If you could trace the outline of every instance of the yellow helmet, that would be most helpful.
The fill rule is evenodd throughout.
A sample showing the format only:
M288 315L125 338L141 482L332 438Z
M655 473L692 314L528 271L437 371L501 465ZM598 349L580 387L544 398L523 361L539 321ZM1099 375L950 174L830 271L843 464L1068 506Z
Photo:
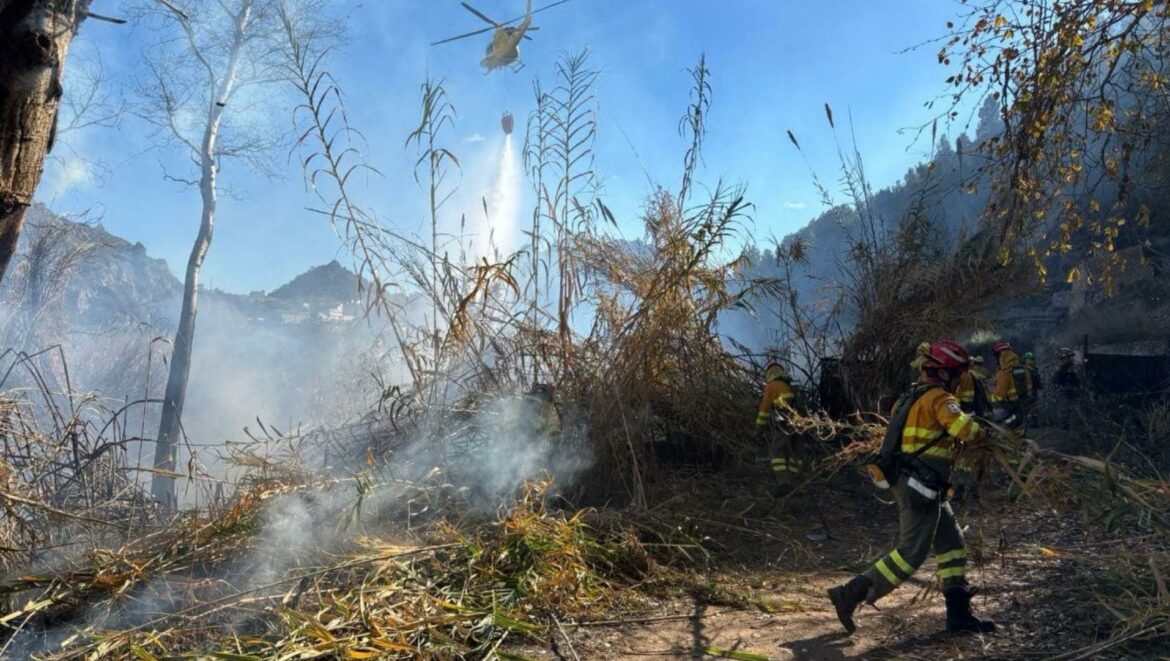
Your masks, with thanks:
M931 347L931 343L927 342L922 342L916 347L915 357L910 364L913 369L920 369L923 365Z
M778 361L770 361L766 367L764 373L765 381L781 380L785 380L789 378L787 370Z

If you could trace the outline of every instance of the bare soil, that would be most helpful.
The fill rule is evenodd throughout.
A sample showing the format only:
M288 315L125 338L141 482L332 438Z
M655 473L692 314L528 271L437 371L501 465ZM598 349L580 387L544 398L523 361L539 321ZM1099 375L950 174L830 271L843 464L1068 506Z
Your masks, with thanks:
M502 647L527 658L610 659L764 658L782 660L1016 658L1170 658L1170 639L1146 641L1127 657L1115 649L1095 656L1090 646L1111 636L1114 620L1105 609L1086 596L1084 587L1096 557L1140 531L1104 532L1076 512L1061 512L1005 498L1005 478L993 475L975 497L954 505L961 525L965 526L970 560L968 577L979 592L973 602L976 614L997 621L1000 630L990 635L952 635L944 633L944 608L930 559L913 578L873 608L865 607L857 614L858 631L850 637L838 622L824 591L846 580L892 546L897 533L896 512L856 476L842 473L771 508L763 476L695 478L661 517L701 540L710 553L705 563L677 566L665 575L637 586L638 606L615 613L603 622L567 623L546 643Z

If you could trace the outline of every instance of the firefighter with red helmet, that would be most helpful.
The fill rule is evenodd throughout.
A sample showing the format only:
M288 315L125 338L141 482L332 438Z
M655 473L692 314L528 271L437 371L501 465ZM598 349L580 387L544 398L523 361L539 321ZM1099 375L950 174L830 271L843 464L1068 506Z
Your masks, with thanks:
M764 371L765 386L757 412L756 423L759 453L758 458L769 462L778 487L786 488L799 478L803 466L796 452L793 435L783 422L787 413L792 411L794 393L791 384L791 378L782 364L774 360L767 364Z
M864 602L872 604L911 577L933 550L946 604L946 629L951 632L991 632L995 627L992 622L976 618L971 611L972 592L965 578L967 554L961 530L946 499L952 467L962 443L980 440L984 433L971 415L963 412L954 394L970 362L966 350L953 341L940 340L932 344L922 362L919 380L905 400L908 405L890 438L900 439L895 474L885 476L892 485L899 512L900 532L896 548L877 559L872 566L846 583L829 589L828 595L843 626L851 633L855 630L853 615L857 607Z

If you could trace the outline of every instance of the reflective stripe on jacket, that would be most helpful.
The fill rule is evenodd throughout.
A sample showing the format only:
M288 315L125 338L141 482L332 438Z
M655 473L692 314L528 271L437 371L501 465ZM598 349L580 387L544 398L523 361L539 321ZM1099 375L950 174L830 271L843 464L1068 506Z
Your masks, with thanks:
M778 379L767 382L758 410L756 425L761 428L769 423L773 410L778 407L791 407L791 401L793 397L793 391L787 382Z
M910 409L902 435L901 452L905 455L914 454L936 439L940 439L922 452L919 456L949 463L954 461L955 440L970 441L979 433L980 427L970 415L962 411L958 400L940 386L923 393Z

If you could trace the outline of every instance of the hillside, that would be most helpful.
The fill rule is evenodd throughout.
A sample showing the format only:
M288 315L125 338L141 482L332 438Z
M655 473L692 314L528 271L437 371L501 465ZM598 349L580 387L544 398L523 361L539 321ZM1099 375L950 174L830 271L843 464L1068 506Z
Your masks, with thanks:
M0 288L0 343L32 354L57 345L63 349L64 362L47 354L36 362L55 389L65 390L66 378L73 389L111 399L135 399L161 388L166 380L166 360L179 309L182 285L166 262L149 256L144 247L111 234L100 225L67 219L39 206L32 208L14 263ZM287 426L353 415L365 397L352 395L348 389L368 375L359 369L355 357L370 347L374 338L354 300L357 295L356 276L335 261L308 270L267 296L261 291L246 295L208 289L201 290L195 355L192 367L185 428L192 437L220 439L237 436L258 417ZM158 410L144 411L147 429L153 425ZM19 373L5 384L9 387L23 384Z
M54 307L52 327L90 333L145 324L161 332L170 332L177 316L182 284L164 260L150 257L141 243L133 244L106 231L100 224L83 223L55 214L41 204L29 209L27 231L22 235L12 270L0 286L0 298L9 309ZM256 323L297 323L325 321L324 314L330 322L353 321L358 277L335 261L310 268L267 295L262 291L246 295L207 289L201 291L205 304L223 307Z
M933 158L908 170L901 180L860 200L847 199L824 211L799 230L778 240L781 251L798 246L803 258L793 267L791 286L802 307L821 310L845 301L837 320L846 330L857 320L847 293L861 285L851 253L857 243L875 235L890 242L907 222L922 220L930 225L929 243L941 255L951 255L980 233L981 214L988 202L989 176L975 165L986 160L979 144L1001 131L1000 121L985 109L973 138L940 139ZM1164 275L1170 270L1170 231L1156 223L1151 229L1122 233L1114 250L1104 251L1087 226L1073 233L1069 247L1046 254L1041 261L1046 275L1033 268L1027 290L987 311L984 328L1048 353L1060 346L1078 345L1087 334L1094 343L1126 342L1150 336L1170 322L1170 287ZM786 350L785 344L793 342L791 330L775 322L789 312L775 300L756 300L753 316L736 310L723 316L728 326L744 334L753 350ZM1130 206L1147 205L1151 214L1170 214L1170 200L1162 193L1156 161L1134 176L1143 183L1135 188L1140 196ZM744 279L784 277L775 246L756 245L746 251L751 265L742 272ZM1035 239L1043 248L1045 237L1060 235L1060 214L1054 214ZM1075 200L1080 206L1090 206L1086 198ZM1116 194L1110 188L1097 195Z
M295 301L308 301L347 302L356 299L358 290L358 278L354 273L341 265L338 261L334 260L327 264L313 267L268 294L273 298Z
M164 260L150 257L141 243L133 244L109 233L100 225L74 221L55 214L42 205L34 205L27 213L27 230L22 234L11 271L0 286L0 297L11 309L25 305L35 308L59 298L61 317L55 323L95 330L138 323L147 323L167 327L168 305L181 292L181 285Z
M19 253L0 290L0 658L75 661L410 659L537 661L863 661L871 659L1170 659L1170 50L1170 2L962 0L958 3L628 2L602 21L595 3L544 0L524 12L460 3L151 0L151 10L40 11L61 3L0 0L0 36L15 24L23 38L0 42L0 76L0 266ZM251 292L228 291L277 270L282 275ZM63 206L101 210L100 217L54 215ZM144 248L106 230L131 227ZM30 197L48 203L22 223Z

